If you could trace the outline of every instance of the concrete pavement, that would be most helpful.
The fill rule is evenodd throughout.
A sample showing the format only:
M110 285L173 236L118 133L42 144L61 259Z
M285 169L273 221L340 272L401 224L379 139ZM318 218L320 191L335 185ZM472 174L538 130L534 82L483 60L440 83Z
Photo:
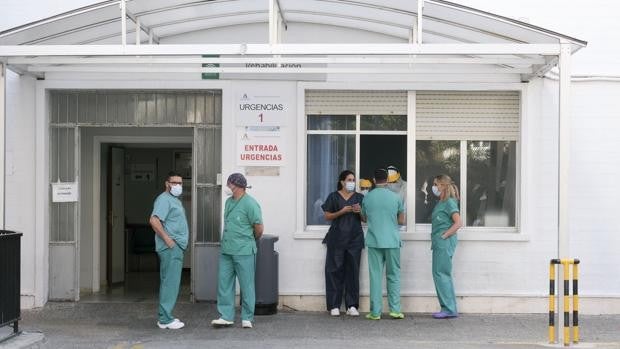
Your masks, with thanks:
M239 318L231 328L215 329L210 326L210 321L218 316L213 303L179 303L174 314L186 323L186 328L179 330L161 330L156 327L156 304L152 303L50 303L42 309L23 311L20 327L25 333L21 340L29 336L45 336L29 346L36 348L354 348L468 348L541 348L547 346L547 314L517 314L513 315L463 314L458 319L436 320L428 314L408 314L404 320L383 319L379 321L366 320L363 316L355 318L343 316L336 318L330 317L327 312L300 312L285 308L275 315L256 317L255 327L251 329L241 329ZM573 347L590 348L620 348L620 315L580 316L582 343ZM0 344L0 348L27 347L17 339Z

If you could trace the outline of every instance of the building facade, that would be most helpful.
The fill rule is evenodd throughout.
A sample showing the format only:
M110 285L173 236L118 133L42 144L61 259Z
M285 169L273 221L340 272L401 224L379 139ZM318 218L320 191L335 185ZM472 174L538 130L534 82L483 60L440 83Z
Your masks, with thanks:
M5 155L5 228L22 232L22 307L40 307L50 300L79 300L112 284L131 281L131 272L152 269L154 261L141 257L136 233L148 218L149 207L169 168L182 172L186 183L184 201L192 229L192 244L186 257L192 301L214 299L223 200L222 182L231 172L245 172L254 197L262 204L266 233L278 235L280 304L297 309L323 310L325 249L321 242L327 230L319 205L335 187L339 171L351 168L359 178L371 176L374 167L394 165L400 169L408 223L402 227L402 297L405 311L428 312L437 309L431 272L429 213L435 203L430 188L434 174L449 173L460 189L464 226L460 231L454 273L461 312L546 312L549 258L574 257L582 259L582 313L620 313L620 279L609 277L620 261L613 248L617 234L596 219L599 202L612 206L613 194L587 179L616 173L613 150L599 155L600 147L614 148L613 137L598 137L590 131L613 132L590 121L608 119L607 110L618 110L617 102L601 91L618 89L613 81L596 81L596 87L569 81L571 55L586 46L585 41L453 3L429 0L389 6L377 1L327 1L320 11L314 1L146 2L110 1L0 33L0 57L5 57L6 108ZM361 274L362 309L367 308L368 280L364 253Z

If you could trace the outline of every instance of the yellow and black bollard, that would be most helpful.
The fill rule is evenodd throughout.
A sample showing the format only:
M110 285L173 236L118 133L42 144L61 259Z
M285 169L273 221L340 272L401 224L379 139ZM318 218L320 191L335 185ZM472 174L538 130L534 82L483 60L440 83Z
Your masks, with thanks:
M549 288L549 342L554 344L555 340L555 278L556 264L553 259L551 261L549 268L549 281L550 279Z
M574 259L573 266L573 342L578 344L579 340L579 332L578 315L579 308L578 285L578 277L579 259Z
M573 291L573 342L578 344L579 340L578 309L579 311L578 300L578 271L579 259L551 259L550 264L549 273L550 277L549 308L549 343L555 343L555 275L556 269L554 265L561 264L563 268L563 300L564 306L563 313L563 344L567 347L570 343L570 271L569 266L572 265L573 283L572 287Z

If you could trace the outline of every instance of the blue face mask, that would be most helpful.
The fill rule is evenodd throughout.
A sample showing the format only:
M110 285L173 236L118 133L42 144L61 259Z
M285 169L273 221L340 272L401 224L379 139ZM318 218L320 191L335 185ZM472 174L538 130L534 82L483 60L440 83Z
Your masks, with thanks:
M345 182L345 187L348 192L353 192L355 189L355 182Z
M441 194L441 193L437 186L435 185L432 186L432 191L435 196L439 197Z
M178 184L174 184L176 185L172 185L170 191L171 194L176 197L180 196L182 193L182 185Z

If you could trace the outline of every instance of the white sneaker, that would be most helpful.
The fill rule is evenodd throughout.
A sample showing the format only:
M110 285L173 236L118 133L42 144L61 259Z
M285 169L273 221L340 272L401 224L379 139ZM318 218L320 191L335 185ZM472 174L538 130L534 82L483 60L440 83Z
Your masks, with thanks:
M347 315L352 316L359 316L359 313L355 306L351 306L353 307L348 308L346 312Z
M253 326L251 321L247 320L242 320L242 328L252 328Z
M330 315L333 316L340 316L340 313L339 308L333 308L332 310L331 308Z
M162 324L159 322L157 322L158 327L161 329L180 329L184 327L186 325L178 319L175 318L173 321L167 324Z
M215 327L225 327L233 325L234 323L233 321L229 321L222 318L217 318L219 319L212 320L211 325Z

